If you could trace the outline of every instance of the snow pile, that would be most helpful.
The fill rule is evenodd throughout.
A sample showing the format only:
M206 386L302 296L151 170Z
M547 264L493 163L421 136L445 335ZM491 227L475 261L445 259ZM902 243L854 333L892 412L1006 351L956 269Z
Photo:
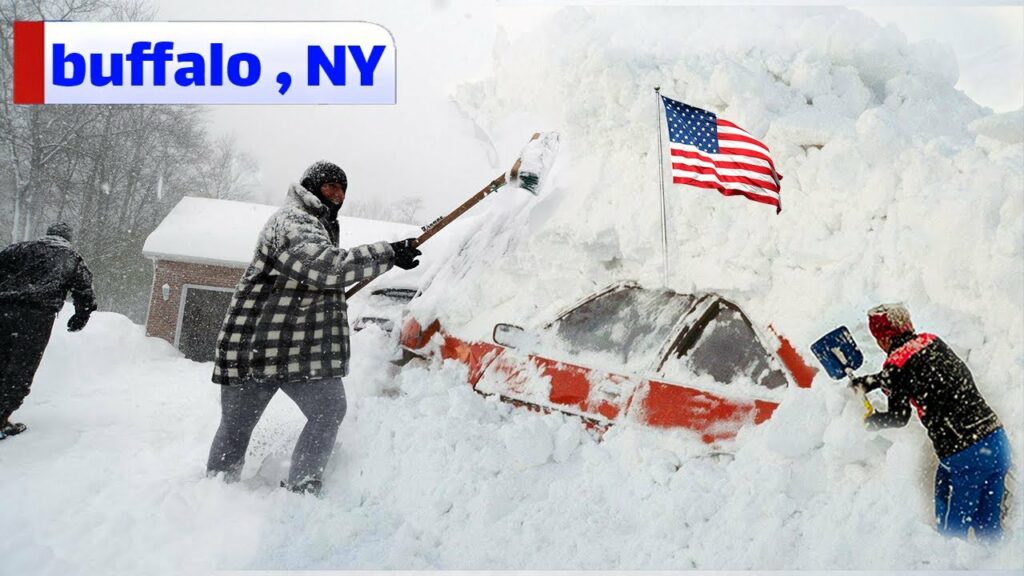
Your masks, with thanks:
M468 259L451 266L443 294L427 294L416 314L438 315L454 334L486 341L496 321L536 327L552 319L555 311L602 286L627 278L658 286L661 282L656 85L664 95L716 112L766 141L783 176L782 213L741 199L669 185L669 286L681 292L715 290L740 305L758 327L772 324L808 357L810 342L839 324L848 325L866 354L865 372L880 366L882 358L867 330L864 312L880 302L906 302L919 330L938 333L970 364L980 389L1005 423L1015 452L1017 476L1022 477L1024 430L1024 154L1022 112L994 115L955 89L958 72L951 50L934 42L908 43L897 27L882 28L862 14L839 8L685 8L651 9L566 9L514 43L498 43L494 78L462 85L456 94L460 105L496 142L525 140L534 128L561 132L562 150L544 196L533 203L507 195L481 227ZM836 417L862 408L822 373L811 391L792 391L786 400L807 410L781 410L767 429L781 440L766 445L785 454L792 444L809 443L791 466L819 466L820 479L849 473L864 490L890 490L899 483L899 498L876 510L854 503L845 516L872 533L888 532L895 522L915 522L883 548L883 554L910 556L923 567L929 554L914 541L929 531L930 449L919 423L889 434L893 445L849 464L843 455L873 441L853 417ZM836 511L800 511L801 547L831 546L828 531L814 527L834 521ZM758 447L763 440L753 433L739 443L737 461L772 462ZM1019 498L1010 540L1018 550L1023 540ZM1022 565L1019 551L1009 565Z
M447 313L451 322L469 322L480 304L516 299L515 311L537 312L555 297L563 303L611 279L633 278L657 284L661 275L655 84L667 95L711 110L746 127L769 143L783 175L783 214L743 200L670 185L670 285L680 291L718 290L735 297L748 313L807 344L834 323L856 324L863 344L863 311L879 301L907 301L919 326L958 336L966 350L978 350L985 334L1005 334L994 353L1010 359L1024 334L1019 316L1024 280L1021 145L1011 137L1020 115L991 115L954 89L956 61L945 47L927 43L908 45L896 28L880 28L860 13L837 9L763 9L674 8L653 10L569 9L559 12L547 25L498 52L495 78L460 87L459 101L497 139L514 140L535 124L562 132L563 148L546 197L525 207L509 194L505 199L513 215L532 209L526 223L510 222L518 247L499 237L495 244L510 256L479 267L480 282L459 283L461 310ZM678 34L679 23L686 21L692 34Z
M1024 109L1016 111L986 116L971 123L968 127L980 136L991 138L1009 144L1021 144L1024 140Z
M874 461L886 458L884 446L852 436L828 439L827 450L816 449L821 428L792 439L784 428L763 428L738 456L714 455L685 435L621 427L597 441L574 417L534 414L477 394L464 385L464 368L453 363L432 367L410 366L395 377L383 368L385 335L371 328L355 334L353 372L347 380L350 403L321 500L277 489L288 453L303 424L297 408L281 394L272 401L255 433L241 484L230 485L203 477L207 450L218 421L218 387L208 382L211 364L193 364L119 315L99 312L82 334L56 330L27 403L17 414L30 430L0 444L0 508L10 529L0 541L0 574L203 573L214 569L337 568L814 568L1007 567L1020 558L1003 550L1003 558L978 545L946 541L903 510L919 486L904 464L878 479L871 470ZM822 398L805 394L790 398L780 410L803 413L822 410L841 420L856 421L856 413L818 404ZM913 459L918 452L909 445L889 458Z

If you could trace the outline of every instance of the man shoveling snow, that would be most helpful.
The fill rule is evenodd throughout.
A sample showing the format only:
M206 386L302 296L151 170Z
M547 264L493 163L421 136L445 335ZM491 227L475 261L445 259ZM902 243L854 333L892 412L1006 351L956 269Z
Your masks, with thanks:
M221 394L221 422L210 450L207 468L209 475L223 474L226 481L238 481L253 430L272 397L280 389L294 401L308 420L293 450L287 487L296 492L319 493L325 468L332 453L339 427L347 408L342 378L348 374L350 350L345 286L361 280L373 278L396 266L408 270L418 265L419 252L409 240L395 243L378 242L345 250L338 247L339 231L337 216L346 196L347 178L342 168L323 160L308 167L299 185L290 186L285 206L276 212L263 228L251 263L236 288L217 343L213 381L223 386Z
M227 481L239 480L251 434L270 400L279 388L294 400L308 420L293 451L287 486L294 491L317 493L347 406L342 379L347 373L350 353L346 298L395 265L406 270L418 266L419 246L479 202L511 181L535 195L558 149L558 134L533 134L532 138L508 175L502 174L457 208L425 228L422 235L395 243L379 242L344 250L338 248L337 214L345 198L348 178L340 167L322 160L306 169L300 184L290 187L286 206L275 213L263 228L253 260L237 286L218 339L213 380L222 385L222 420L210 450L207 468L209 475L223 474Z
M913 405L916 409L940 460L935 479L935 513L939 531L949 535L966 537L970 527L978 537L989 538L1001 536L1000 504L1004 491L1004 479L1010 467L1009 442L999 419L980 394L966 365L943 341L933 334L915 333L909 313L901 304L877 306L868 312L869 327L879 346L888 356L880 373L853 379L853 385L865 393L880 389L886 394L887 405L866 416L869 427L877 428L907 425Z

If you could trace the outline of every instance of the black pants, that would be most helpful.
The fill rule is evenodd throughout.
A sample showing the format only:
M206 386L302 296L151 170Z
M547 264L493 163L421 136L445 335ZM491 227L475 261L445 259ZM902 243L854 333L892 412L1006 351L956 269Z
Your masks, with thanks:
M51 333L56 313L37 308L3 303L0 307L0 422L6 421L15 410L19 408L29 393L34 376L43 355Z

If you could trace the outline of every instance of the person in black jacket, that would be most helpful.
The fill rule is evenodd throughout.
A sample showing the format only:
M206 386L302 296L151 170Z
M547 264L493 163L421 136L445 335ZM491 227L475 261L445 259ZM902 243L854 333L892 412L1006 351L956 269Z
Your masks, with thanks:
M25 431L25 424L9 422L9 418L29 393L33 379L49 339L55 317L63 306L68 293L72 294L75 310L67 325L69 331L82 330L96 306L91 274L82 258L71 246L72 229L66 223L58 223L49 227L45 236L37 240L14 243L0 251L0 439Z
M925 427L940 460L935 479L935 511L938 528L942 533L965 538L972 527L979 538L1001 537L1001 502L1004 491L1004 480L1010 466L1009 442L999 419L980 394L966 364L939 338L933 334L915 333L907 308L897 303L874 307L868 312L869 328L879 347L888 354L881 373L854 379L853 385L866 393L879 389L885 394L888 406L884 411L875 410L866 419L869 428L897 427L907 424L914 408Z

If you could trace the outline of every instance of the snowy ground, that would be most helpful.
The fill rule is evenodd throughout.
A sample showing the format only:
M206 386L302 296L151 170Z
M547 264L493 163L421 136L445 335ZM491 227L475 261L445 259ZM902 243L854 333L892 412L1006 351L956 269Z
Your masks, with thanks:
M546 568L735 568L1021 568L1021 510L1016 509L1007 541L994 547L941 539L929 525L927 439L916 425L883 438L861 430L856 402L827 388L792 393L770 424L743 432L732 455L711 455L703 445L683 435L628 428L615 429L598 443L574 419L514 409L469 391L457 366L410 366L394 376L382 361L385 337L373 329L355 335L355 366L347 384L352 398L322 500L291 494L274 486L283 476L278 464L299 432L303 417L284 396L276 397L255 434L242 483L230 486L203 476L206 453L218 420L217 387L208 381L212 365L189 362L161 340L143 337L142 328L117 315L99 312L82 334L56 329L27 403L17 414L30 431L0 443L0 507L9 530L0 543L0 574L201 571L216 568ZM804 416L811 411L827 411L830 422Z
M355 335L350 407L321 501L278 490L281 457L298 435L303 417L285 398L276 399L256 433L243 483L229 486L203 477L206 453L218 420L217 388L209 382L211 366L191 363L120 316L99 312L83 334L56 330L26 406L16 414L31 430L0 445L0 512L11 529L0 541L0 574L191 571L212 568L702 568L883 569L1024 568L1024 498L1017 497L1004 543L992 546L942 539L931 526L931 447L919 423L877 435L862 430L860 403L820 374L811 389L789 390L771 422L742 432L728 455L715 455L686 435L619 426L598 442L573 419L517 411L469 391L459 367L412 365L391 373L383 334L368 331ZM661 280L654 84L669 96L715 111L768 141L784 176L783 213L739 199L672 187L669 196L670 287L680 291L715 290L741 305L758 327L772 323L804 352L817 335L846 323L863 346L871 342L862 314L878 302L906 301L919 328L940 334L971 366L980 389L1003 420L1014 451L1016 476L1024 476L1024 111L995 115L954 88L959 73L949 49L934 43L909 43L900 31L841 8L744 9L562 10L519 39L495 42L495 76L459 85L452 98L500 153L503 171L533 130L558 130L564 139L560 157L542 197L497 193L476 208L475 237L445 265L425 266L432 288L418 301L416 313L440 313L446 326L466 338L485 338L497 320L530 325L600 285L627 278L656 286ZM882 364L879 351L867 348L865 371Z

